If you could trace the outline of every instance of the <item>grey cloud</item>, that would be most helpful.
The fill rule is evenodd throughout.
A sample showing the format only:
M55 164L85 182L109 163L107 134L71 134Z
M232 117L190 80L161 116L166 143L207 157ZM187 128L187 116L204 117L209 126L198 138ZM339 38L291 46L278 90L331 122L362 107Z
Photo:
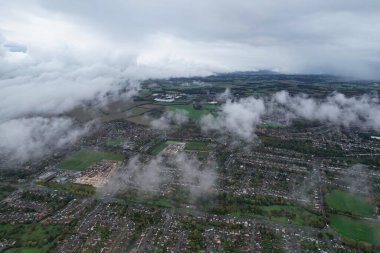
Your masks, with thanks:
M118 187L129 187L129 185L125 185L125 182L129 183L134 182L132 183L140 189L140 190L149 192L158 191L160 186L166 179L162 174L163 166L163 157L159 156L151 160L146 163L139 162L139 156L131 158L127 165L127 174L120 175L122 180L126 180Z
M115 93L125 87L129 90L124 96L130 97L138 92L138 83L133 85L129 82L123 79L120 73L108 66L95 64L77 69L66 69L68 72L58 69L44 72L44 67L34 73L34 72L7 78L0 79L0 106L2 109L0 113L0 121L8 120L17 117L21 117L30 114L58 114L70 110L86 101L97 99L102 100L107 100L106 94L113 92Z
M151 127L155 128L156 129L165 130L170 128L170 124L182 125L188 122L189 118L188 112L184 110L177 110L173 111L167 111L158 119L153 120L151 123Z
M1 13L4 25L0 26L0 30L8 31L22 26L16 24L24 20L16 14L26 12L45 17L63 24L61 32L67 32L68 27L80 27L83 41L69 40L66 35L62 40L68 43L69 47L82 47L82 43L88 38L82 34L91 33L94 41L99 40L104 44L110 43L111 52L127 52L126 56L131 59L134 72L148 67L155 75L163 75L170 76L222 71L269 69L295 73L326 73L356 76L362 78L378 78L380 33L380 3L369 0L358 2L353 0L321 1L304 0L268 1L248 1L240 0L231 2L226 0L184 1L167 0L158 2L150 0L142 1L126 1L114 0L110 2L99 1L66 1L62 2L41 0L3 2L4 10L14 10ZM24 39L34 43L30 48L38 47L38 41L45 38ZM14 32L5 34L23 40L22 36ZM60 38L63 34L57 32L56 36ZM16 42L27 44L21 40ZM36 34L42 36L46 34Z
M123 72L109 65L102 63L74 64L70 59L58 59L43 61L38 61L22 55L13 55L21 52L4 52L4 58L0 58L0 115L1 136L0 141L0 154L10 156L12 160L24 162L30 159L37 159L49 154L54 150L59 148L64 144L69 144L85 132L84 129L78 129L73 124L72 120L67 118L59 119L57 116L89 101L100 106L114 99L129 99L138 92L139 82L130 81L126 78Z
M128 162L126 166L113 175L107 184L101 189L99 189L99 194L114 194L127 189L136 189L142 193L157 193L162 185L170 182L183 185L188 188L191 194L191 197L196 197L212 188L215 182L217 176L215 170L216 164L213 160L202 163L194 157L186 154L179 153L171 157L164 157L160 155L153 158L145 162L140 161L140 156L133 156ZM178 176L171 179L170 178L173 174L170 170L174 170Z
M285 122L289 124L294 120L298 118L313 120L344 127L358 127L363 129L380 131L380 108L378 94L365 94L361 96L353 97L347 97L343 94L336 92L331 94L323 99L318 99L312 98L305 94L299 94L292 96L286 91L282 91L276 93L269 97L257 99L252 96L235 101L227 100L218 115L209 114L201 118L199 123L203 132L216 131L223 135L230 135L237 140L251 142L255 136L256 125L261 122L263 116L267 116L281 123Z
M217 176L215 169L217 167L216 162L212 160L208 160L204 166L199 160L198 160L187 155L183 153L180 153L174 157L174 166L181 169L181 177L180 182L181 182L189 186L189 189L193 197L197 197L205 193L213 187L215 183Z
M35 117L33 118L27 118L15 119L1 123L0 124L0 153L7 158L8 162L17 162L21 163L33 159L40 159L45 155L49 155L55 150L74 143L89 130L90 124L83 127L76 126L70 118L59 118L55 117L51 118Z
M353 0L321 1L304 0L268 1L223 0L189 1L164 0L159 2L151 0L141 1L76 1L17 0L0 2L0 124L24 117L51 116L63 113L89 100L96 100L103 104L111 97L116 97L120 89L126 88L128 92L122 98L129 98L139 90L138 81L147 78L204 75L220 72L240 70L269 69L288 73L325 73L351 75L360 78L379 78L380 54L380 2L367 0L358 2ZM227 108L234 108L239 106L232 103L226 107L225 120L217 120L217 128L232 131L240 120L234 118ZM247 112L248 124L241 122L243 129L236 131L241 138L251 138L258 117ZM366 124L373 125L378 121L367 116ZM377 114L371 110L372 116Z
M4 44L4 47L8 49L11 52L19 52L26 53L27 49L28 48L24 45L19 44L15 43L11 43L13 42Z
M380 130L380 109L379 100L377 95L364 95L357 97L347 97L343 94L339 93L334 93L330 95L325 99L319 100L311 98L304 94L299 94L291 97L286 91L282 91L275 94L271 100L277 104L275 106L271 105L268 113L272 113L278 110L282 111L284 116L290 119L301 117L310 120L318 120L324 122L328 122L337 125L348 127L357 126L365 129Z
M24 52L9 50L3 46L8 43L7 38L1 37L0 43L0 124L2 128L0 142L0 155L12 154L10 159L22 161L39 158L53 150L61 147L60 141L68 140L80 135L80 131L73 123L71 119L65 118L61 121L55 117L89 101L100 106L105 104L114 99L129 99L139 91L139 82L129 78L125 72L125 64L118 59L106 59L102 53L95 57L87 52L75 53L71 50L67 50L67 56L60 52L48 56L36 53L35 48ZM56 141L57 146L52 144L51 140ZM15 137L14 143L8 138ZM39 132L39 127L47 132ZM21 134L15 136L15 131ZM52 129L46 129L49 125ZM58 123L62 124L59 128Z
M223 105L220 113L216 116L209 114L201 118L200 123L201 129L204 131L217 131L222 133L229 134L233 135L233 136L246 141L251 141L255 136L254 130L256 126L260 121L261 116L265 113L266 108L263 100L252 97L244 98L234 102L229 100Z

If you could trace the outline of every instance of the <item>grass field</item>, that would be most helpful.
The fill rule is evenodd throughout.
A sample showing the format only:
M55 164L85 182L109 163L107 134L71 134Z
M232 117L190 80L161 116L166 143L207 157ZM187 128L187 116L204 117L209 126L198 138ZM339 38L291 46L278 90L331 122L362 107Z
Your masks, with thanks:
M162 142L151 148L149 151L151 154L156 155L160 153L162 151L170 144L174 144L179 143L178 141L168 140L169 141Z
M208 151L212 150L212 148L210 144L206 142L195 141L191 141L186 143L185 150L203 151Z
M46 184L49 188L53 188L54 189L67 191L73 194L81 196L90 196L94 194L96 190L94 186L90 185L81 184L73 183L59 183L51 181Z
M310 212L299 206L285 205L270 205L268 206L261 206L260 208L265 212L264 215L265 218L278 222L285 223L289 223L297 225L309 226L316 227L322 227L324 224L321 216L315 214Z
M236 212L232 212L232 215L239 217L254 217L260 219L273 221L286 224L292 224L301 226L322 227L324 226L321 216L312 213L298 206L282 205L270 205L268 206L257 206L256 211L251 212L247 212L244 210L240 210ZM259 213L258 210L262 210Z
M78 170L83 170L87 168L91 165L104 159L109 160L116 160L120 161L124 159L123 155L119 154L116 154L108 152L103 152L87 149L81 149L81 150L77 152L59 164L58 167L63 169Z
M366 241L380 246L380 223L376 224L371 223L367 221L357 220L350 218L346 216L336 215L331 215L330 220L330 225L340 234L345 237L352 239L362 241Z
M336 210L350 212L356 215L370 217L374 215L374 207L364 198L360 196L346 192L338 190L334 190L327 195L325 199L329 207Z
M189 114L190 119L194 121L199 120L201 117L210 113L214 113L214 114L218 111L219 107L218 105L213 105L209 104L203 105L201 109L199 110L194 109L192 104L174 104L172 105L168 105L169 110L184 110L188 112Z
M53 225L31 224L2 224L0 227L0 238L5 239L16 240L16 247L7 249L3 252L10 253L43 253L51 251L58 236L62 234L63 226L61 225Z
M292 206L270 205L272 206L265 206L261 207L261 209L266 211L267 215L265 216L271 220L283 223L290 223L298 225L303 225L303 221L301 218L300 213L301 215L301 211L300 207ZM288 214L288 218L286 214ZM268 214L271 213L271 215ZM292 216L294 217L289 217Z
M114 147L119 146L122 144L123 144L123 140L120 138L110 138L112 139L108 139L106 143L106 146L110 147Z

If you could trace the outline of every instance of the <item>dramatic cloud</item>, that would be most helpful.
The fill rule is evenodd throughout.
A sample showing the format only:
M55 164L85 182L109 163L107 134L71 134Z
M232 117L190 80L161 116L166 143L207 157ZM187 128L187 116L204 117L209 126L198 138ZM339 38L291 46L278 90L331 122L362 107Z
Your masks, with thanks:
M151 126L156 129L165 130L170 128L170 124L180 125L184 124L188 122L189 118L188 112L184 110L176 110L174 111L168 111L163 114L159 119L156 119L151 122Z
M0 113L0 121L8 120L17 117L26 116L30 114L57 114L65 112L72 109L86 101L91 101L97 99L100 101L104 101L113 97L109 94L115 93L126 85L128 89L119 99L130 96L136 93L137 85L132 86L130 83L125 82L117 71L101 64L96 64L76 69L68 66L66 72L58 69L52 70L36 75L33 72L25 75L18 75L12 78L0 79L0 106L2 109ZM44 68L39 71L43 72Z
M131 158L126 166L115 174L112 177L105 187L99 190L99 194L113 194L128 189L136 189L143 193L158 193L163 185L167 183L177 185L181 185L187 188L190 192L192 197L196 197L212 188L214 185L217 175L215 171L216 165L215 161L209 161L201 162L194 157L183 153L178 153L173 156L167 157L159 155L145 162L140 161L140 157L136 156Z
M87 132L89 126L82 128L76 127L70 118L49 118L35 117L33 118L26 118L11 120L0 124L0 153L10 162L24 162L30 159L37 159L42 158L42 156L51 154L55 150L61 148L73 143L81 136Z
M260 122L260 118L265 112L265 107L263 99L257 99L253 97L247 97L234 102L229 100L223 105L220 113L216 116L209 114L201 118L200 123L202 130L206 132L212 130L227 134L231 134L233 136L246 141L250 141L254 138L255 134L254 133L256 125Z
M319 100L311 98L304 94L302 94L291 96L285 91L275 93L271 101L275 103L270 106L269 113L274 113L277 111L281 111L282 117L286 117L288 119L293 119L299 117L310 120L317 120L323 122L328 122L340 126L348 127L357 126L365 129L380 130L380 110L379 99L377 95L363 95L359 97L347 97L343 94L339 93L334 93L330 95L325 99Z
M286 91L282 91L276 93L269 97L257 99L252 96L235 101L229 100L224 104L217 116L209 114L201 118L199 123L203 132L216 131L224 135L229 135L248 142L252 141L255 134L256 125L261 122L263 116L277 122L290 124L294 120L299 118L331 124L344 127L358 127L362 129L380 131L380 102L377 94L365 95L354 97L347 97L343 94L335 92L323 99L318 99L312 98L305 94L299 94L292 96ZM226 91L217 97L224 97L231 93Z
M79 1L17 0L2 2L0 10L0 32L9 41L5 44L23 45L27 56L33 59L63 59L78 55L80 60L97 62L101 59L115 67L126 68L128 74L137 77L205 74L213 72L241 70L266 69L300 73L328 73L358 76L362 78L370 78L379 77L380 29L380 3L368 0L358 2L354 0L321 1L303 0L268 1L222 0L190 1L180 2L173 0L165 0L158 3L152 0L136 1Z
M305 0L265 1L228 0L184 1L166 0L158 2L151 0L135 1L129 0L95 1L80 1L16 0L0 2L0 125L25 117L46 117L61 114L94 99L101 104L116 98L128 99L139 90L138 80L149 78L163 78L179 76L207 75L212 73L245 70L267 69L288 73L326 73L346 75L362 78L379 78L380 54L380 2L367 0L361 1L352 0L320 1ZM243 127L237 134L243 138L252 138L251 122L254 126L256 119L250 119L247 124L240 122ZM234 118L225 124L218 120L218 128L230 130L236 127ZM248 117L257 118L246 111ZM232 117L227 111L224 117Z

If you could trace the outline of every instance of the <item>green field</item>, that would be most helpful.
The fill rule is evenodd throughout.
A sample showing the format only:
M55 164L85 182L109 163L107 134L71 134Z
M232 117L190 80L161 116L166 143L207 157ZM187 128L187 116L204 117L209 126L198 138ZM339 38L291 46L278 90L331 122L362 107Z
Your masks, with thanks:
M110 147L114 147L119 146L123 144L123 140L120 138L111 138L107 140L106 145L106 146Z
M280 197L266 196L258 194L254 195L243 195L239 196L233 194L220 193L208 196L207 198L201 198L196 202L198 210L201 210L209 213L223 215L232 215L238 217L253 217L263 219L267 219L283 223L288 223L305 226L318 227L320 228L325 226L322 215L314 213L305 208ZM211 197L213 200L209 201Z
M47 183L46 184L47 187L59 190L67 191L73 194L81 196L90 196L94 194L95 194L96 190L94 186L90 185L73 183L59 183L51 181Z
M124 155L107 152L102 152L89 149L81 149L81 150L75 153L65 160L58 164L58 167L63 169L78 170L83 170L87 168L91 165L102 160L116 160L121 161L125 158L122 156Z
M365 221L358 220L350 218L346 216L338 215L331 215L330 220L330 224L337 232L343 236L354 240L365 241L378 245L380 245L380 224L378 223L376 224Z
M186 143L185 150L203 151L208 151L212 150L212 145L211 147L210 143L197 141L191 141Z
M374 215L374 208L364 197L346 192L338 190L334 190L327 195L325 199L329 207L336 210L341 211L350 212L355 215L370 217Z
M294 206L292 206L270 205L272 206L264 206L260 207L261 209L265 211L265 216L271 220L284 223L292 223L298 225L303 225L303 220L302 220L300 215L302 210L298 207Z
M190 119L195 121L200 119L201 117L210 113L216 114L215 113L218 111L219 107L218 105L212 105L210 104L202 105L202 108L198 110L194 109L192 104L174 104L172 105L168 105L169 110L175 111L176 110L183 110L188 112L189 114Z
M169 141L165 141L158 144L152 147L149 151L151 154L156 155L158 154L165 149L168 145L173 144L179 143L178 141L168 140Z
M270 205L268 206L259 206L258 208L262 210L258 216L271 220L282 223L288 223L298 225L317 227L323 227L324 225L323 221L321 216L314 214L299 206L287 205Z
M127 201L127 202L131 202L145 205L161 207L166 208L179 208L185 204L189 204L188 203L190 196L189 190L183 187L178 186L169 193L164 196L155 196L150 194L146 194L142 193L138 194L135 192L126 192L122 193L117 196L118 197Z
M63 229L63 225L53 225L31 224L5 224L7 225L2 224L0 227L0 238L12 240L16 240L16 244L14 248L9 248L3 252L10 253L20 253L42 253L49 252L55 245L58 236L62 234Z

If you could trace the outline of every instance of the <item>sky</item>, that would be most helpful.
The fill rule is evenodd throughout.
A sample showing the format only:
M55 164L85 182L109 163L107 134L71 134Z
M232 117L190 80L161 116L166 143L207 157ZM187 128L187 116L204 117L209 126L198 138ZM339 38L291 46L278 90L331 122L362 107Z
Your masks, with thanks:
M94 0L69 0L61 1L39 0L0 1L0 108L0 120L22 116L31 112L44 113L48 112L59 113L69 110L82 102L116 90L127 81L158 77L206 75L218 72L257 70L271 70L286 73L334 74L363 79L379 79L380 73L380 2L372 0L337 0L333 1L291 0L276 1L240 0L233 1L221 0L184 1L170 0L112 0L108 1Z
M2 56L13 64L25 64L29 61L48 64L63 68L73 64L93 63L101 60L105 64L118 63L120 69L128 69L127 74L131 77L192 75L226 71L268 69L288 73L328 73L342 75L350 75L361 78L379 78L377 69L380 64L380 2L372 0L357 1L353 0L318 1L306 0L261 1L255 0L250 1L242 0L231 1L223 0L182 1L170 0L113 0L109 1L93 0L70 0L60 1L38 0L15 0L0 2L0 31L3 49ZM17 45L26 53L17 53ZM9 67L2 67L3 71L9 71Z
M28 133L34 133L39 124L50 126L56 132L46 133L45 138L56 133L66 133L73 124L70 119L65 119L65 124L57 124L58 117L54 117L95 99L102 103L109 94L127 100L139 90L139 81L149 78L161 78L206 75L222 72L260 70L267 70L296 74L331 74L363 79L380 79L380 1L372 0L319 0L264 0L230 0L111 0L107 1L97 0L14 0L10 1L0 0L0 128L4 130L0 135L8 137L9 126L20 126L20 132L29 126ZM65 143L73 141L70 134L54 143ZM19 136L15 127L11 135ZM121 95L118 91L123 88L127 91Z

